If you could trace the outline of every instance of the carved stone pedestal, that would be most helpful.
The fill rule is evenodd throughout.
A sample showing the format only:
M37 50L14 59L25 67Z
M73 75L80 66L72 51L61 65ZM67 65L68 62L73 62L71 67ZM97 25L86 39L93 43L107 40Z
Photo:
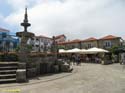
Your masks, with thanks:
M16 72L16 81L20 83L21 82L26 82L27 81L26 78L26 69L18 69Z

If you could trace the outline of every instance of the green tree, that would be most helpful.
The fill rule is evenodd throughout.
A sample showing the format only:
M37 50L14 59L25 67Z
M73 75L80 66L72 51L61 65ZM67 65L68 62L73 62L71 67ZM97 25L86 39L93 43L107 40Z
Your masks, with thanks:
M65 46L58 46L58 49L65 49Z
M109 51L114 54L116 54L116 50L117 51L119 47L117 46L113 46Z

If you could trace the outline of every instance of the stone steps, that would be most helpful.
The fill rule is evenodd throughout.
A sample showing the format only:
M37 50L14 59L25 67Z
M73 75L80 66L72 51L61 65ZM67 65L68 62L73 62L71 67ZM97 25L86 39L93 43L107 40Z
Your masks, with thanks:
M10 79L0 79L0 84L5 83L11 83L16 82L16 78L12 78Z
M2 74L1 76L0 74L0 79L7 79L12 78L16 78L16 74Z
M0 62L0 83L5 83L16 82L16 73L18 66L18 62Z
M18 62L0 62L0 67L7 66L17 66L18 64Z
M0 67L0 70L13 70L17 69L17 66L3 66L5 67Z
M3 74L12 74L16 73L16 70L0 70L0 75Z
M18 64L18 62L0 62L0 66L2 64Z

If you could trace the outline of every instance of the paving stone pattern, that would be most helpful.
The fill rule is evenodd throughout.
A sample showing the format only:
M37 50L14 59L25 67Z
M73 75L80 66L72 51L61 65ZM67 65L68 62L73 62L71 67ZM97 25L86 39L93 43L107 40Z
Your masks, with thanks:
M74 73L71 75L58 79L46 82L36 83L38 84L32 84L23 86L11 87L7 87L1 89L6 89L11 88L11 89L15 88L16 89L20 89L20 92L18 93L125 93L125 68L124 70L123 65L117 64L106 65L96 64L90 64L84 63L80 66L75 66L74 69L77 69L77 73ZM58 76L56 75L55 75L56 77ZM66 73L61 73L64 74ZM71 74L70 72L69 74ZM47 77L49 77L48 75Z

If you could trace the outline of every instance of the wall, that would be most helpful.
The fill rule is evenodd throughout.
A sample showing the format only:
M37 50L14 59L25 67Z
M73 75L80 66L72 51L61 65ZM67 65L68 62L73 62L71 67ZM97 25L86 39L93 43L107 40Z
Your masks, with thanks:
M87 49L93 47L98 47L98 41L86 41L88 42L83 42L82 41L81 46L83 49ZM88 47L88 43L89 44L93 45L90 47Z
M98 43L99 47L98 45L99 48L109 49L114 46L120 46L120 39L118 38L110 40L99 40ZM111 43L111 47L105 47L104 42L106 41L110 41Z
M34 55L36 56L30 56L29 59L29 63L27 65L27 77L29 78L44 74L53 72L53 67L56 63L56 56L52 55L47 55L49 56L41 55L43 56L39 55Z

